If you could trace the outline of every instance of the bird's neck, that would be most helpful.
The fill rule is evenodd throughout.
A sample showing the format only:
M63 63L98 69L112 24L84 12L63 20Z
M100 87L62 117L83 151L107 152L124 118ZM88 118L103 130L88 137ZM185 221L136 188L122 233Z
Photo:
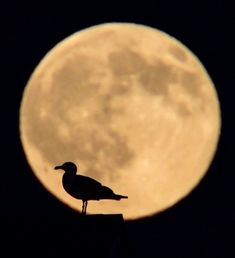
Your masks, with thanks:
M73 177L76 176L76 171L67 171L64 173L64 177L65 176Z

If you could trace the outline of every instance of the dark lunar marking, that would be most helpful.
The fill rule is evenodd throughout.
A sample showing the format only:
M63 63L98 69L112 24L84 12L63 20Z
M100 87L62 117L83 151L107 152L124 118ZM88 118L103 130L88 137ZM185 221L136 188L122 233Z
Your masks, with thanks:
M56 109L58 113L61 113L64 120L67 118L63 115L65 111L69 110L77 106L81 106L86 102L95 97L100 86L99 84L89 83L86 84L86 85L78 87L77 88L70 91L70 87L66 87L64 90L59 84L53 91L53 92L52 96L45 96L45 102L46 100L50 104L50 108L54 114L53 110ZM81 114L77 114L78 117ZM60 97L58 96L62 96L62 98Z
M102 174L107 172L111 180L120 176L116 172L116 168L126 166L132 160L134 155L132 151L128 147L126 143L126 139L117 133L105 127L104 128L100 127L100 130L104 130L101 133L95 130L89 130L83 134L80 138L78 134L78 146L83 146L87 142L89 142L91 146L90 149L82 148L77 152L77 158L82 160L88 168L88 174L97 178L102 178Z
M128 49L126 50L122 50L113 52L109 54L109 65L114 75L119 76L126 75L135 74L142 70L143 68L146 64L145 60L138 54L135 52Z
M192 113L188 107L186 103L181 102L177 102L176 105L177 109L176 107L177 111L181 117L185 118L189 117Z
M67 141L65 141L58 136L58 132L60 125L60 118L56 116L52 117L46 117L43 119L40 118L38 112L34 112L32 109L30 114L26 117L27 121L25 123L27 127L25 125L26 134L29 140L36 149L38 149L45 160L48 160L53 163L56 160L60 160L65 158L67 151L70 147ZM73 153L73 148L69 152Z
M75 58L67 61L61 68L57 70L53 73L52 77L54 77L53 86L53 91L49 98L51 98L51 103L62 111L66 110L71 107L75 105L80 105L88 100L95 95L100 85L91 83L87 80L93 76L93 69L92 60L85 56L80 55ZM63 96L64 102L57 96Z
M178 60L182 62L186 61L187 57L187 55L185 54L184 50L177 46L173 46L175 45L169 47L169 51L173 56L174 57Z
M92 60L90 60L88 56L82 55L77 56L72 59L67 60L65 64L59 69L55 71L52 75L52 77L55 77L54 84L55 84L59 83L62 88L66 87L70 87L71 90L78 87L82 84L86 83L88 78L90 77L92 70Z
M39 113L40 107L44 103L39 103L39 99L36 93L30 95L30 104L28 101L27 110L24 119L26 134L29 140L34 147L39 150L44 159L52 163L58 160L82 160L88 169L88 173L98 179L101 178L104 173L109 173L111 180L119 176L116 172L116 168L126 166L132 159L134 155L132 151L128 147L126 139L117 133L108 128L105 123L92 127L88 124L79 126L69 127L70 135L68 139L63 139L57 134L60 126L60 122L65 121L64 112L53 112L54 118L50 115L41 119ZM87 148L87 142L89 145Z
M201 80L199 76L194 73L190 72L182 72L182 84L183 88L187 91L187 93L194 97L201 97Z
M117 99L121 99L123 96L124 98L128 95L126 95L130 90L130 86L126 85L123 89L119 89L122 87L120 82L120 84L115 85L111 86L111 88L110 92L100 98L100 103L99 108L95 114L94 112L94 118L98 124L100 124L102 127L104 123L107 124L117 115L120 116L124 114L125 112L125 107L121 105L114 106L112 103L113 102Z
M118 82L120 83L116 82L118 83L113 84L111 87L110 93L111 92L113 96L121 95L122 96L130 92L131 88L131 84L132 83L128 82L126 84L123 82Z
M124 112L124 107L121 106L115 107L112 105L112 100L113 102L115 98L114 95L110 94L103 97L102 101L101 108L97 114L96 113L96 118L100 121L102 120L107 123L108 122L115 116L118 115L122 115Z
M166 96L168 93L168 89L169 85L171 82L175 82L177 79L177 75L173 67L164 63L165 62L159 61L154 65L150 65L146 66L144 71L141 74L139 80L140 78L140 83L142 84L144 89L148 91L149 93L158 95L162 95Z
M97 123L98 124L109 124L113 115L112 111L108 102L109 102L109 98L104 98L106 99L102 99L101 102L100 108L93 116L93 120L94 118Z
M99 113L98 114L97 118L100 122L100 119L104 121L105 123L110 122L110 121L114 115L117 115L115 114L120 113L120 110L115 110L111 105L111 104L113 97L111 96L106 96L103 100L103 102L101 106L102 107Z

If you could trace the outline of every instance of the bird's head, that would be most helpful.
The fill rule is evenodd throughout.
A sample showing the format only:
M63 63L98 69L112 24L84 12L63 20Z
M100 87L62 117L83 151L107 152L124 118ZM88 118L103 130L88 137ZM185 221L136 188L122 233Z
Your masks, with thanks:
M77 166L72 162L66 162L62 165L56 166L54 169L56 170L61 169L65 171L66 172L75 173L76 175L77 170Z

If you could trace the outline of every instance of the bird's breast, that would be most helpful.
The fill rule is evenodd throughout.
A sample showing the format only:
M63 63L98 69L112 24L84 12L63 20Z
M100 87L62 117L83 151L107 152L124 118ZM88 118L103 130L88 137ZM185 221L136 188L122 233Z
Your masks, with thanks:
M62 183L65 190L67 192L71 195L73 195L73 193L75 189L74 182L75 184L75 176L67 174L64 174L63 178L62 179Z
M78 178L78 176L69 174L64 174L63 178L62 179L63 189L64 187L65 191L73 197L79 199L89 199L90 197L90 193L85 190L87 190L86 188Z

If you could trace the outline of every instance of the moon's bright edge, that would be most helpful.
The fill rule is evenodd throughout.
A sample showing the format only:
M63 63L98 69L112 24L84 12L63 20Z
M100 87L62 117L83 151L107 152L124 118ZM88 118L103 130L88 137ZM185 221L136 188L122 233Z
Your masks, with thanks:
M91 27L76 33L67 38L54 47L42 60L32 74L24 90L20 111L20 134L26 157L33 171L42 184L60 200L76 210L81 211L81 201L73 198L64 191L61 180L63 174L53 170L55 165L61 164L65 161L73 161L78 165L79 173L92 177L110 187L118 194L128 195L129 199L118 201L89 201L88 213L123 213L125 219L134 219L152 215L170 207L189 194L198 184L208 169L216 151L221 125L219 102L215 87L205 68L196 56L178 40L159 30L142 25L126 23L108 23Z

